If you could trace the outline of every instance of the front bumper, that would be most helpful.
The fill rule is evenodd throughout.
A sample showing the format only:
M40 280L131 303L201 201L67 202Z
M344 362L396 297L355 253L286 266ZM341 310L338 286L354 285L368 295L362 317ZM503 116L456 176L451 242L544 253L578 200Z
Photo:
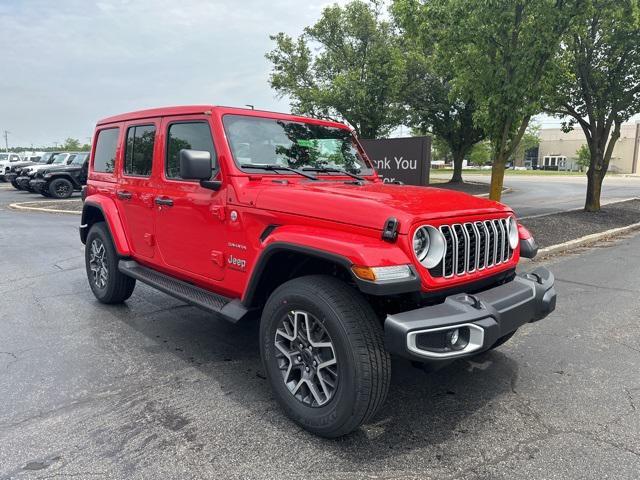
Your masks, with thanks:
M466 294L458 294L447 297L443 303L387 316L384 324L386 349L391 353L422 362L442 361L474 355L490 348L500 338L514 331L524 324L541 320L555 309L556 299L553 274L541 266L532 272L518 275L510 282L472 295ZM436 345L441 334L457 329L466 331L468 336L467 346L463 349L455 350L447 349L445 345Z
M43 191L47 182L46 180L42 179L33 179L29 181L29 186L31 190L38 193Z
M29 187L29 183L31 179L31 177L25 176L20 176L15 179L15 182L23 189L28 189Z
M17 177L17 174L15 173L10 172L5 174L5 180L9 182L15 181Z

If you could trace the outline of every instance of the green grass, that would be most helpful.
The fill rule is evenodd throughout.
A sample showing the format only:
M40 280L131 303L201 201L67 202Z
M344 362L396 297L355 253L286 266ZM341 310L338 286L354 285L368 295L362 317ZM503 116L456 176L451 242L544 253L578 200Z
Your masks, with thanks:
M505 171L505 175L524 175L547 176L584 176L585 172L571 172L539 170L517 170L507 169ZM463 169L463 175L491 175L491 170ZM451 169L431 169L431 174L452 174L453 170Z

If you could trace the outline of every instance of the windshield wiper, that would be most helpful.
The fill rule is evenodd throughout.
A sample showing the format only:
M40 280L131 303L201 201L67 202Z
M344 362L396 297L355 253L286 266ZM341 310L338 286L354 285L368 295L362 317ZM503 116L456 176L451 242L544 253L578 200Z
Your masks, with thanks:
M315 175L307 174L299 170L290 167L268 164L241 164L239 167L249 169L260 169L270 171L285 171L292 172L312 180L319 180Z
M331 167L305 167L301 169L304 171L312 171L320 173L338 173L346 175L360 181L365 181L365 178L347 171L343 169Z

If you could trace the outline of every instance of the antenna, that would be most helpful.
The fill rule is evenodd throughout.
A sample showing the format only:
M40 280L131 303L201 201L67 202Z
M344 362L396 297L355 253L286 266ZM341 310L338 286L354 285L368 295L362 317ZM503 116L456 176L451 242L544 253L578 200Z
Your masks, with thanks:
M249 109L254 110L255 108L256 107L252 104L245 104L245 106L251 108Z

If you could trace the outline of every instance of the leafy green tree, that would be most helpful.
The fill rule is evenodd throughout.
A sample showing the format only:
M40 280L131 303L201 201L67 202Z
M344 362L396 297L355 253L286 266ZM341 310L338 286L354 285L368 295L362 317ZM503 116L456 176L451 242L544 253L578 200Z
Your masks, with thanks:
M468 95L464 96L453 90L453 81L447 59L439 55L435 49L429 25L430 17L415 15L418 4L413 0L395 0L392 7L393 16L401 31L401 39L406 60L405 84L401 90L401 98L407 109L408 124L430 133L436 138L446 143L452 157L454 170L451 182L456 183L462 182L462 170L463 162L473 145L485 138L484 132L477 124L474 118L476 111L476 104Z
M447 162L449 162L451 154L451 150L447 142L438 136L434 136L432 140L432 160L441 160Z
M472 164L481 166L487 164L491 162L492 155L492 151L490 143L486 141L482 141L473 146L469 155L469 160Z
M67 138L66 138L61 148L66 151L79 151L81 148L80 140L69 137Z
M576 163L580 168L581 171L589 167L591 160L591 155L589 147L584 143L576 152Z
M547 75L552 60L560 48L560 38L568 27L577 0L497 0L478 2L463 0L404 0L413 15L429 20L430 35L434 38L436 55L448 60L455 90L463 97L475 100L478 110L474 117L485 131L495 153L491 181L490 198L497 200L501 198L505 164L517 149L532 116L540 111L543 93L554 86L549 84Z
M277 46L265 56L273 65L269 83L279 96L291 98L293 112L319 117L325 117L347 121L362 138L376 138L386 135L403 122L403 112L397 101L402 79L403 58L393 26L382 18L381 8L378 2L369 3L359 0L354 0L344 6L333 5L325 8L319 21L314 25L305 28L303 34L295 39L283 33L279 33L270 37Z
M539 124L534 123L530 123L526 131L516 149L512 155L511 159L515 164L519 162L523 162L526 152L531 149L539 146L540 142L539 134L540 128Z
M587 172L587 189L584 210L593 212L599 211L602 182L608 170L614 147L619 138L621 124L640 111L640 9L638 0L587 0L573 22L571 28L567 33L563 48L559 55L555 80L558 85L555 93L549 100L548 111L571 118L562 125L567 132L578 123L585 134L590 156Z

